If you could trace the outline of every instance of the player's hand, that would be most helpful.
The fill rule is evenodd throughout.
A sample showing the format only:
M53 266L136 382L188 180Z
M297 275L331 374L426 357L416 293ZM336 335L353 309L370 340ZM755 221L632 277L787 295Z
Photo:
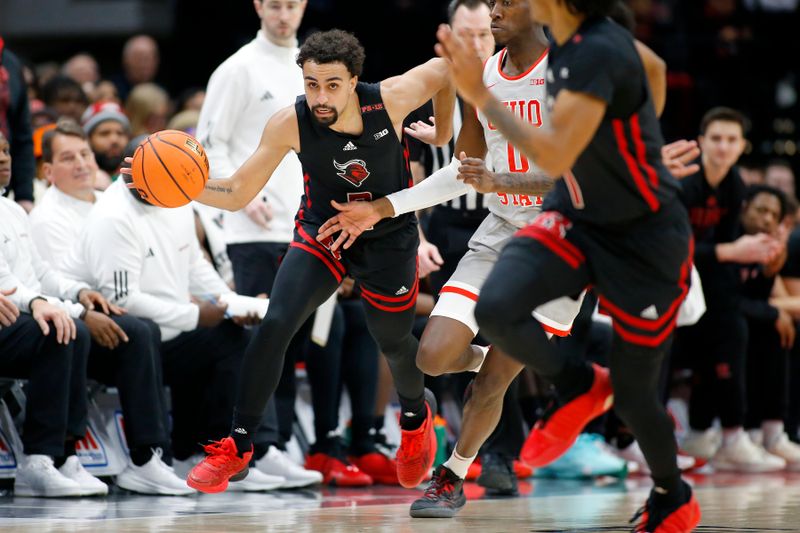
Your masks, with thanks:
M198 303L199 311L198 327L213 328L220 324L225 318L225 313L228 306L224 303L214 303L205 300Z
M31 306L32 316L38 324L40 328L45 336L49 335L50 329L48 322L52 322L56 330L56 339L58 343L66 345L76 338L76 326L73 320L67 312L45 300L37 299L32 302Z
M104 314L109 315L113 314L119 316L127 313L126 310L109 302L105 298L100 292L83 288L78 294L79 303L81 303L87 311L92 311L97 309L101 310Z
M332 199L331 203L340 213L326 221L320 228L317 235L317 240L323 242L338 232L339 234L329 250L335 251L341 247L348 249L363 232L373 227L382 217L375 206L374 202L358 201L341 204Z
M478 192L483 194L502 191L496 191L496 183L494 179L494 173L488 170L483 159L467 157L463 150L459 155L459 159L461 164L458 170L458 179L471 186Z
M661 151L663 163L669 171L675 178L680 179L695 173L700 170L699 164L693 163L699 156L701 152L696 141L679 140L663 146Z
M271 206L260 196L256 196L244 209L245 212L250 219L256 224L266 230L270 230L270 222L273 217L273 211Z
M753 235L743 235L733 242L717 246L723 246L725 251L721 259L726 261L744 264L756 263L763 264L767 264L774 260L781 252L783 246L779 240L765 233L760 233Z
M779 309L779 316L775 323L775 327L780 337L781 343L781 347L785 349L791 349L794 345L796 334L796 329L794 321L789 313L783 309Z
M125 157L124 160L124 164L120 167L119 172L120 170L120 174L124 174L130 176L132 176L132 170L131 166L133 162L133 158L131 157Z
M16 290L16 288L11 288L13 289L0 291L0 326L8 327L14 324L19 316L19 310L15 304L7 297L13 294Z
M236 316L232 317L232 321L237 325L241 327L250 326L255 326L261 323L261 318L258 313L259 312L254 311L242 316Z
M483 82L483 67L477 51L470 39L466 41L455 34L449 26L441 24L437 32L438 44L434 45L437 55L446 59L450 65L452 77L458 91L462 97L476 108L480 108L491 95Z
M129 338L121 327L108 316L96 311L88 311L83 320L89 331L93 340L101 346L110 350L116 349L121 342L129 343Z
M430 124L420 120L412 123L407 127L404 128L404 132L408 135L430 145L435 145L437 131L435 123L435 116L429 116Z
M425 278L432 272L439 271L444 262L440 254L437 246L427 241L422 241L418 247L419 267L419 278Z

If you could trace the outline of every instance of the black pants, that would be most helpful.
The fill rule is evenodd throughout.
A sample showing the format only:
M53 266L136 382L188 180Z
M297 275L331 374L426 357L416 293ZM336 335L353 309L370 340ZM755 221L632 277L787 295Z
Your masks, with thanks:
M750 429L758 429L765 420L783 421L787 415L789 374L788 351L780 346L780 338L773 324L748 319L748 335L746 373L746 405L745 428Z
M214 328L199 328L190 332L185 332L173 339L162 343L162 354L165 383L170 387L172 402L172 443L175 458L181 460L201 451L199 444L205 442L210 438L216 440L228 434L239 379L242 360L250 335L248 331L226 320Z
M129 448L159 446L166 449L169 442L169 424L164 403L161 353L160 352L161 336L159 327L150 320L125 315L112 317L128 336L129 342L120 344L115 350L109 350L92 341L87 371L89 377L105 384L117 387L125 421L125 432ZM80 328L85 329L83 322L76 322Z
M41 454L56 457L63 455L66 436L82 438L86 431L87 404L86 369L90 340L86 328L79 329L77 339L66 345L57 344L55 330L51 322L49 335L44 336L35 320L28 314L21 314L13 326L0 329L0 374L7 377L28 379L25 389L26 409L22 438L25 454Z
M348 271L361 287L367 326L389 363L401 402L406 410L417 411L423 403L424 386L422 373L416 368L415 359L418 343L411 335L418 284L416 272L417 227L410 225L378 239L359 241L341 258L332 254L315 240L316 227L302 224L279 269L274 285L268 312L249 345L243 365L242 380L237 406L237 420L246 424L262 415L268 399L276 388L284 366L285 354L291 339L306 320L337 288Z
M614 317L614 335L609 362L617 412L630 428L637 439L658 485L677 489L679 477L672 423L659 397L658 388L666 345L670 338L678 305L687 291L691 252L688 220L682 207L671 210L617 233L572 223L558 213L545 212L508 244L483 287L475 312L478 323L487 338L506 352L553 382L560 391L575 389L585 371L585 361L569 358L548 340L543 329L531 315L531 310L558 297L574 295L592 283ZM641 311L649 308L660 318L650 319L637 318Z
M268 401L263 420L255 439L256 447L273 444L283 449L287 441L291 439L295 412L296 385L294 363L304 360L310 347L310 334L313 318L309 318L292 339L287 349L287 358L289 364L285 365L274 396ZM227 252L232 264L236 289L239 294L253 297L263 293L271 296L276 275L281 262L288 249L288 243L255 242L228 245ZM309 377L317 370L313 362L307 369Z
M689 421L691 428L702 431L710 428L715 418L719 417L723 428L732 428L743 426L745 419L745 364L748 341L747 320L737 311L726 312L708 311L696 325L678 328L672 353L676 364L690 368L693 372L691 397L689 407Z

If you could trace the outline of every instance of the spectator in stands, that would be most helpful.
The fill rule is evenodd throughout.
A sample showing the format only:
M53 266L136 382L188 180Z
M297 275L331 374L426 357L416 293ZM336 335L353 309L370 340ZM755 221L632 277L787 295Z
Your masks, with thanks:
M162 340L161 347L164 380L171 390L173 423L172 442L175 459L183 461L200 452L199 442L209 436L228 434L242 358L249 339L249 333L242 326L260 322L258 316L252 314L227 320L226 305L219 303L219 297L232 292L202 255L195 233L194 217L190 206L171 209L162 209L146 204L124 180L117 179L96 203L88 217L74 253L70 255L65 270L71 274L80 273L112 301L126 309L130 315L151 320L160 326ZM268 490L282 485L285 478L266 475L252 468L246 479L231 486L235 490Z
M96 86L95 90L91 98L92 102L114 102L121 106L121 101L116 86L110 80L101 80Z
M46 106L52 108L56 113L58 117L66 117L74 120L80 122L81 117L89 103L88 98L78 82L68 77L62 75L58 75L46 83L42 89L42 97Z
M33 207L33 181L35 173L35 166L33 154L32 132L30 121L27 85L23 75L21 62L15 55L5 48L5 43L0 36L0 131L10 144L10 156L13 162L13 180L4 187L14 194L14 198L28 213Z
M87 97L91 98L95 92L96 86L100 79L100 72L98 64L94 57L87 53L80 53L75 55L66 61L61 70L62 74L78 82L83 89Z
M206 93L205 88L196 87L192 87L186 90L177 98L176 111L179 112L189 110L201 111L205 99Z
M113 79L121 99L125 101L133 88L140 84L153 82L158 72L160 57L158 45L154 39L146 35L138 35L131 38L125 43L122 53L122 62L123 72Z
M795 342L796 330L794 320L788 311L769 303L775 283L781 283L776 277L786 260L786 254L782 253L772 262L765 265L741 265L740 278L743 282L743 294L742 305L748 326L748 337L746 374L747 404L745 426L749 431L752 440L765 448L768 452L785 460L788 470L800 471L800 446L791 442L786 434L784 421L787 415L788 393L788 355ZM759 186L748 190L742 216L742 231L747 235L767 234L777 237L782 233L781 225L786 209L786 199L780 190L767 186Z
M684 450L691 455L711 459L716 469L749 472L761 472L779 470L785 467L785 462L752 442L743 428L745 412L745 364L747 341L747 324L740 308L738 269L741 264L768 264L780 253L781 243L772 236L765 234L739 236L739 219L745 196L745 189L736 165L745 147L746 120L740 112L727 108L714 108L707 112L701 123L699 141L702 155L698 172L681 180L683 200L689 212L695 240L695 263L701 278L706 300L707 311L696 325L678 328L672 353L693 368L693 385L689 411L690 435L683 443ZM716 417L720 418L723 431L721 444L711 424Z
M794 172L791 165L787 160L777 159L772 161L767 165L764 176L765 184L773 187L783 192L789 198L797 200L796 189L796 185Z
M0 375L29 379L26 389L26 416L22 437L25 453L16 472L15 491L16 495L42 497L104 495L109 491L106 485L86 472L75 454L75 442L84 436L86 429L87 406L86 371L89 342L89 331L75 322L89 305L107 305L106 301L97 293L89 290L87 285L69 280L52 270L41 260L32 241L28 217L23 208L0 196L0 291L12 301L20 314L10 312L4 304L5 319L0 334ZM0 189L5 189L11 178L10 144L0 131Z
M152 494L185 495L193 493L165 464L154 450L169 449L168 418L163 393L160 350L161 335L158 326L151 321L121 314L108 314L109 308L99 307L85 311L82 320L92 337L88 363L88 376L105 384L115 386L119 390L131 463L117 478L118 485L128 490ZM45 134L43 141L43 172L52 184L31 214L32 237L42 257L58 271L62 271L71 248L75 247L90 210L98 198L93 186L97 169L92 152L82 128L72 120L62 119L54 129ZM89 276L80 276L82 280L89 281Z
M96 188L104 190L111 183L112 177L117 175L122 162L124 150L130 139L130 123L118 104L111 102L99 102L89 106L82 116L82 124L98 166L103 175L98 177L98 181L102 181L106 185L99 187L95 184Z
M126 99L125 111L131 121L131 132L133 136L152 133L165 129L169 110L169 96L163 89L153 83L146 83L135 86Z

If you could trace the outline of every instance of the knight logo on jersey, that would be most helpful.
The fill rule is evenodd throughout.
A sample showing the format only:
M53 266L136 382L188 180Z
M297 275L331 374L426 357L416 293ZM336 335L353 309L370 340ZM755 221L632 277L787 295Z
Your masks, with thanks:
M356 187L360 187L363 182L369 177L370 173L367 169L365 161L357 159L350 160L343 164L338 163L334 158L333 165L339 171L337 175L346 180Z

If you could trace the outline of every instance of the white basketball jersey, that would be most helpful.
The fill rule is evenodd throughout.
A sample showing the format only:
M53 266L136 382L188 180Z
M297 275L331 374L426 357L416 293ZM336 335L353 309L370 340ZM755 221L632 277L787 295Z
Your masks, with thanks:
M505 48L485 62L483 74L483 81L494 97L503 102L510 112L538 127L547 120L545 76L547 68L547 50L526 72L514 77L508 76L501 71L507 52ZM478 118L484 129L484 134L488 150L487 159L491 159L494 172L543 173L505 138L491 123L483 113L479 111ZM530 223L541 210L542 197L514 194L499 193L487 195L489 210L510 223L520 228Z

